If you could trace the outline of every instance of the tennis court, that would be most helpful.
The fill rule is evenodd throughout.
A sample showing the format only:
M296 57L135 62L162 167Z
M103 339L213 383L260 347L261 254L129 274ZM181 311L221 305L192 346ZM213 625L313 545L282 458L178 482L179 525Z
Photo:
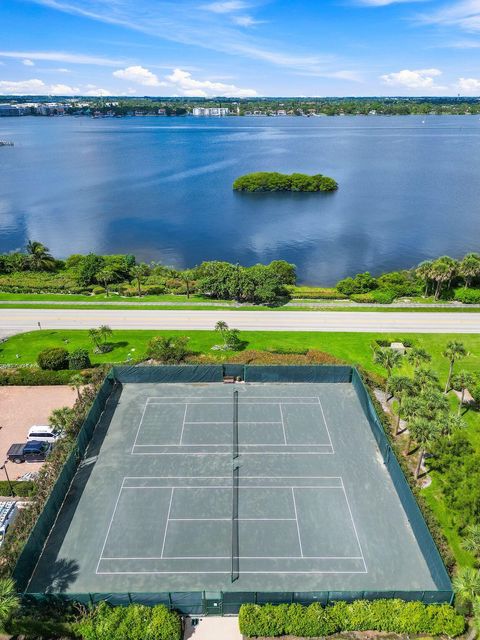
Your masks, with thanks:
M108 405L28 585L28 592L104 593L206 592L353 591L385 592L434 591L442 587L413 530L353 386L348 383L306 383L186 384L126 383Z

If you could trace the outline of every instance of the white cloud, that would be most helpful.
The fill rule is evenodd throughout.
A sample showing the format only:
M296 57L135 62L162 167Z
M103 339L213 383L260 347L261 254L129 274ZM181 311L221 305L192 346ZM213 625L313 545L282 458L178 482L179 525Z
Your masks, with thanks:
M240 26L244 27L248 27L253 26L258 24L262 24L266 21L257 20L252 17L248 15L241 15L237 16L234 16L232 19L234 23Z
M458 92L463 94L480 95L480 79L472 78L464 78L462 77L458 79L457 88Z
M200 6L202 9L216 13L229 13L243 10L248 7L247 3L246 3L241 0L227 0L223 1L219 1Z
M122 69L113 72L113 76L114 76L123 80L127 80L144 86L156 87L163 86L164 83L161 83L156 75L149 70L139 65L135 65Z
M386 5L405 3L420 2L429 1L427 0L357 0L357 4L363 5L364 6L375 7L388 6Z
M381 80L386 84L392 86L399 86L411 89L437 90L446 88L435 85L435 79L443 73L439 70L434 68L431 69L426 69L412 70L406 69L396 72L380 76Z
M113 94L111 92L92 85L87 85L80 87L74 87L64 84L48 84L39 79L30 79L21 81L0 81L0 95L45 95L68 96L79 95L102 96L108 96Z
M429 14L424 14L419 18L420 22L431 24L437 24L447 26L456 26L471 32L480 30L480 0L461 0L445 6Z
M23 65L28 66L35 66L35 63L31 60L29 59L25 59L22 61Z
M254 97L258 93L253 89L243 89L231 84L227 84L219 82L214 82L207 80L201 81L193 79L191 74L185 70L175 69L171 75L166 76L166 80L178 91L179 95L207 97L215 96L236 97Z
M87 64L101 66L116 66L123 63L120 61L107 58L87 55L74 53L58 52L40 52L8 51L0 51L0 57L14 58L18 58L27 60L33 64L32 60L52 61L77 64Z

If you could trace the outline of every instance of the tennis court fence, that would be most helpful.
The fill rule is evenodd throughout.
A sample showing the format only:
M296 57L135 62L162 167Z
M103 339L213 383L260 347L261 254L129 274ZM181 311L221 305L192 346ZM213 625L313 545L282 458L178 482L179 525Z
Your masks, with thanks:
M369 395L357 370L353 367L332 365L286 366L227 365L114 366L105 379L79 433L75 447L66 462L39 518L19 558L13 575L19 590L28 597L43 600L54 597L87 603L105 600L115 604L126 604L133 602L148 604L162 603L183 613L212 613L235 614L244 602L272 603L299 602L305 604L317 601L325 603L335 600L390 598L398 597L407 600L419 600L425 603L451 602L453 598L451 583L440 555L388 440ZM71 593L39 594L27 593L29 581L78 468L98 424L110 419L118 393L123 383L169 383L222 382L225 376L233 376L249 382L352 383L410 523L437 587L431 591L368 591L284 593L230 592L135 593Z

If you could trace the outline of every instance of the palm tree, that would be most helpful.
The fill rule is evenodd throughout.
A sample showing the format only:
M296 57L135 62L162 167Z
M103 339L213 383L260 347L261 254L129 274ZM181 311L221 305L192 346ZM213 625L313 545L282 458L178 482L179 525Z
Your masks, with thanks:
M397 399L398 405L397 418L395 430L395 436L399 435L399 429L402 412L402 402L406 396L413 394L414 387L411 379L405 376L396 375L390 377L387 383L387 391Z
M416 276L425 281L425 285L424 290L423 297L427 297L430 288L431 280L431 274L433 262L431 261L424 261L419 264L415 271Z
M74 422L75 413L71 408L67 407L61 407L63 408L54 409L50 415L49 419L49 423L59 434L67 433L71 432Z
M80 374L74 374L70 379L70 385L72 389L72 390L76 390L77 394L77 399L80 400L80 390L81 388L85 383L83 376Z
M109 296L109 285L116 280L116 274L110 267L106 266L97 272L95 276L95 279L104 286L107 297Z
M480 571L470 567L462 567L452 581L453 589L458 598L465 604L470 605L480 596Z
M99 335L102 340L103 338L103 343L105 346L107 342L107 338L111 337L113 334L113 332L110 326L106 325L101 325L98 330Z
M480 524L474 524L468 526L465 531L466 535L462 543L462 547L467 551L471 552L474 556L480 556Z
M193 274L192 270L185 270L180 272L179 276L181 280L185 283L187 299L191 298L190 297L191 291L191 286L193 279Z
M422 393L429 389L438 387L439 380L438 377L434 371L424 368L420 368L415 371L413 378L413 383L415 388L419 389L421 393Z
M20 607L20 599L17 592L14 580L11 578L2 578L0 581L0 621L4 627L4 625Z
M386 370L387 374L387 382L390 377L394 368L398 367L402 359L402 355L397 351L388 347L386 347L377 349L374 353L374 362L380 365Z
M142 264L134 265L130 270L130 274L135 281L136 279L138 296L141 297L142 295L142 291L141 286L143 278L150 272L150 267L144 263L140 263Z
M464 403L465 395L466 390L474 385L476 381L474 375L467 371L463 370L452 376L452 387L456 390L461 392L461 397L458 406L458 415L460 415L462 407Z
M435 300L438 300L441 294L442 288L446 284L449 286L456 273L458 266L458 262L448 256L442 256L433 262L430 272L432 280L436 281L435 296Z
M412 365L417 370L420 366L428 364L432 359L431 355L424 349L420 347L413 347L407 351L406 358L407 362Z
M29 257L29 261L34 270L51 270L55 265L55 260L49 252L49 248L39 242L29 240L26 247L26 250Z
M460 276L464 279L465 288L470 287L473 279L480 277L480 255L476 253L469 253L460 262L458 271Z
M451 380L453 372L455 362L466 357L468 353L463 343L456 341L449 341L447 344L445 349L442 354L449 362L449 371L444 393L446 394L450 389Z
M224 341L224 346L226 346L226 337L228 334L229 328L227 323L223 321L217 321L216 325L215 326L215 331L220 333L221 336Z
M101 336L98 328L92 328L88 330L88 334L92 342L94 347L94 351L98 352L100 350Z
M467 427L466 423L461 416L454 414L448 413L445 417L441 422L441 435L445 437L449 437L456 432L462 430Z
M414 476L416 481L418 478L426 449L426 448L439 434L439 426L434 422L424 417L420 417L413 420L409 425L409 433L419 446L419 451L418 460Z

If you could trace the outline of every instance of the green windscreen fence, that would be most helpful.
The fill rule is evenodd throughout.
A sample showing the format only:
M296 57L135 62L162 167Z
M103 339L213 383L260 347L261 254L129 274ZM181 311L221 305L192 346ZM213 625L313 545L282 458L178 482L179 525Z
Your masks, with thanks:
M352 383L369 423L382 455L385 464L388 470L418 543L421 549L432 576L439 589L451 590L451 583L441 557L423 517L398 461L390 445L380 420L370 397L357 370L353 368L352 377Z
M24 591L27 587L30 578L50 532L54 524L78 467L80 461L84 456L96 426L100 419L110 396L115 385L115 379L111 371L104 381L81 428L77 438L76 445L67 459L44 507L20 555L13 573L13 577L20 592Z
M262 603L271 602L285 603L296 602L307 604L317 601L327 603L336 600L372 599L388 597L434 603L448 602L452 600L451 584L442 560L400 466L391 448L373 404L358 372L353 367L328 365L298 366L227 365L115 366L105 379L80 431L74 451L70 454L19 558L13 576L21 592L28 590L28 583L77 470L79 463L84 456L94 431L106 408L110 397L118 395L122 383L195 383L222 382L225 376L235 376L247 382L352 383L378 446L437 587L431 591L363 591L281 592L269 593L228 591L219 593L220 610L225 614L235 614L244 602ZM148 604L162 603L182 613L189 614L207 613L208 597L202 592L119 593L78 593L26 594L27 598L42 600L57 598L93 604L102 600L118 605L134 602Z

